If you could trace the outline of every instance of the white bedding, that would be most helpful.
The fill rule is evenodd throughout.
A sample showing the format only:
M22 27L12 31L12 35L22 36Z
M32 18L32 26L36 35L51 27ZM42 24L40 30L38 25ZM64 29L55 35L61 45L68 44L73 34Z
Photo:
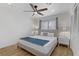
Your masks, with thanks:
M30 36L30 37L43 39L45 40L49 40L49 42L43 46L40 46L26 41L22 40L20 40L18 46L19 46L24 49L30 52L35 55L39 56L39 55L43 56L44 55L50 55L55 47L57 43L57 38L56 37L52 37L42 36Z

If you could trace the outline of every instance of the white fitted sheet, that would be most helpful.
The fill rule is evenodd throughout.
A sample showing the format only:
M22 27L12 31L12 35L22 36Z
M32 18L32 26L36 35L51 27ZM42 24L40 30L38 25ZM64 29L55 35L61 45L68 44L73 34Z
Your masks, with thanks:
M18 46L19 46L24 49L30 52L35 55L39 55L37 56L42 55L50 55L55 47L57 43L57 38L56 37L52 37L42 36L31 36L31 37L44 39L45 40L49 40L49 43L45 44L47 45L41 46L37 45L26 41L22 40L19 41Z

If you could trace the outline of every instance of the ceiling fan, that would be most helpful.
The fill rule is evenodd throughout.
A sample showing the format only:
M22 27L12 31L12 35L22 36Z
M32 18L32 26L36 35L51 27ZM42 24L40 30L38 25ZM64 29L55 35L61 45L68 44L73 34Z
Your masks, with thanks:
M43 16L42 12L41 14L40 12L48 10L48 8L39 9L38 11L38 6L36 5L31 4L33 3L28 4L30 5L33 10L34 11L23 11L26 12L34 12L32 16L34 16L36 11L37 15L38 14Z

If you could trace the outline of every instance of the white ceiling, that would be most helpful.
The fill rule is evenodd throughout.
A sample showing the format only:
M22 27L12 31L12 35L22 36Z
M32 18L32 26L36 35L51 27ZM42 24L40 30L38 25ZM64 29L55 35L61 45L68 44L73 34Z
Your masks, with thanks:
M34 3L36 4L32 3L35 5L39 5L38 6L39 9L44 8L48 8L48 10L43 12L41 12L45 15L43 16L52 15L50 14L55 15L61 13L67 12L72 8L73 4L71 3L53 3L49 5L50 4L44 3ZM1 6L2 10L4 6L5 8L4 9L9 8L8 10L11 9L12 11L21 12L19 13L24 13L25 15L30 14L32 15L32 12L23 12L26 11L32 11L32 9L30 5L26 3L21 3L13 4L9 4L5 3L7 4L0 4L0 8ZM37 16L41 16L39 15L34 15Z
M45 4L35 4L38 5L39 9L42 8L48 7L47 8L49 9L47 11L43 12L41 12L45 14L45 16L53 14L52 15L60 14L59 13L69 12L74 4L72 3L52 3L51 5Z

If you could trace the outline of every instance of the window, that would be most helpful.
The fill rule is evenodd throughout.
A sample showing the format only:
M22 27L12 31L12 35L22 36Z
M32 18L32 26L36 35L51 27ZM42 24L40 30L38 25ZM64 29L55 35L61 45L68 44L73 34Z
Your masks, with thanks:
M48 29L51 30L55 30L56 28L56 21L49 21L49 25L48 23L49 27Z
M45 21L41 22L41 29L44 30L48 30L48 22L47 21L43 22Z
M55 30L56 28L56 20L48 20L50 21L46 20L48 21L41 21L41 30Z

